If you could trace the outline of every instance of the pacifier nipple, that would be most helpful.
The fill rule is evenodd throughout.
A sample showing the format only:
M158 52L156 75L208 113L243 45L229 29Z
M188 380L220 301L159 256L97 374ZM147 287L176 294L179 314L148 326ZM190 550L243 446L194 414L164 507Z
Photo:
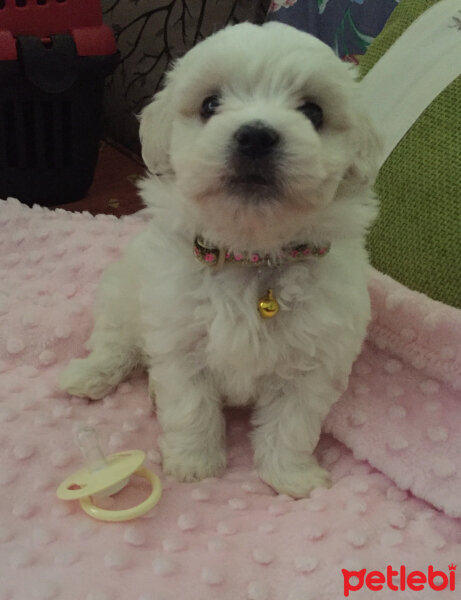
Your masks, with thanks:
M90 473L94 473L108 467L108 462L102 451L94 428L89 425L84 425L77 429L76 440L81 452L87 468ZM129 477L100 492L92 495L96 499L114 495L125 487L129 481Z
M90 471L95 471L106 466L107 464L105 457L100 447L94 428L88 425L82 425L77 431L76 436L76 440L82 454L85 464Z

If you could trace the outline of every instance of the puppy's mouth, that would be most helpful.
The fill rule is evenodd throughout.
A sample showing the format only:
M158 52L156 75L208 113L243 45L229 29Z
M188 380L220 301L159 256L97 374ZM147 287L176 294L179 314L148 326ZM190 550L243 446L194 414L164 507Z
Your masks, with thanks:
M227 178L226 187L233 196L237 196L242 202L257 204L272 201L277 194L278 187L273 177L268 177L258 174L244 174L240 175L234 175Z
M233 164L225 178L225 186L232 194L238 196L242 201L247 202L258 203L272 200L280 191L280 184L273 164L258 165L252 164L243 164L239 161Z
M263 175L257 174L250 174L244 174L240 176L235 176L230 178L230 183L244 187L245 186L255 187L260 186L264 186L268 187L273 185L273 181L271 181L269 177Z

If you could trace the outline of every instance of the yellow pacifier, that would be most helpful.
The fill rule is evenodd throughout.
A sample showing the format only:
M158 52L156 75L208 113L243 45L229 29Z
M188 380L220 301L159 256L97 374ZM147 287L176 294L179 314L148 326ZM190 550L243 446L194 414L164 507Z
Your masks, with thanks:
M87 466L67 477L57 488L57 497L63 500L79 500L82 508L89 515L99 520L108 521L124 521L133 519L144 514L156 505L162 494L162 485L158 476L143 466L145 453L139 450L123 451L106 457L102 452L97 440L95 430L89 426L83 426L77 433L77 441ZM111 510L100 508L94 504L92 498L101 498L114 495L128 484L130 477L135 474L146 479L151 483L152 491L148 498L136 506L122 510Z

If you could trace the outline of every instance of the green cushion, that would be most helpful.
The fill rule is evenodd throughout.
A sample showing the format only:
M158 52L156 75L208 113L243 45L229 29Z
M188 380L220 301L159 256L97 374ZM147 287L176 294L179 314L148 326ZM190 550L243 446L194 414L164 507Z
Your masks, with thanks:
M376 182L376 189L381 205L380 215L369 233L367 244L373 266L407 286L444 303L461 308L461 212L461 77L458 77L440 94L422 114L393 151L381 169ZM383 31L370 46L360 64L360 72L363 77L411 23L438 0L403 0L392 14Z

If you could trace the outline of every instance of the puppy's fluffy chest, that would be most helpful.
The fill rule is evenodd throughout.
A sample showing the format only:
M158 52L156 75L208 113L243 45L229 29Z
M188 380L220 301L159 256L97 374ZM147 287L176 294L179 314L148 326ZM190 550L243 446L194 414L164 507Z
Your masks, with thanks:
M258 300L265 292L268 286L278 288L280 274L267 272L253 268L230 267L210 278L209 287L210 293L208 301L203 306L210 315L205 327L207 340L205 351L208 366L214 374L229 403L234 404L244 403L254 394L259 380L275 370L284 344L281 338L282 321L288 316L280 313L269 320L263 320L258 312Z
M323 258L312 258L297 264L284 265L275 269L226 265L219 271L197 263L192 250L186 243L171 244L167 253L159 235L146 255L144 243L140 240L138 249L145 259L140 288L140 327L142 346L150 361L150 366L181 361L194 373L207 372L229 404L244 405L260 395L261 388L275 378L294 379L313 369L326 360L340 370L344 360L343 346L351 336L352 331L367 320L368 304L359 300L367 295L364 270L357 265L366 266L365 255L360 247L339 246ZM258 300L271 287L280 306L279 314L270 319L262 319L258 311Z
M307 364L306 352L314 343L317 318L309 326L309 285L313 285L316 266L305 264L274 268L245 267L226 265L220 272L206 266L182 271L178 268L169 281L163 280L161 294L158 288L150 299L151 305L150 313L155 315L162 336L148 341L150 349L154 343L162 355L168 347L177 356L181 351L197 370L206 369L212 376L228 404L241 405L250 402L254 396L258 396L261 384L276 374L288 377L299 369L305 369ZM280 305L280 312L271 319L262 319L258 311L258 300L271 287ZM299 336L293 335L298 322ZM303 330L307 325L309 332Z

